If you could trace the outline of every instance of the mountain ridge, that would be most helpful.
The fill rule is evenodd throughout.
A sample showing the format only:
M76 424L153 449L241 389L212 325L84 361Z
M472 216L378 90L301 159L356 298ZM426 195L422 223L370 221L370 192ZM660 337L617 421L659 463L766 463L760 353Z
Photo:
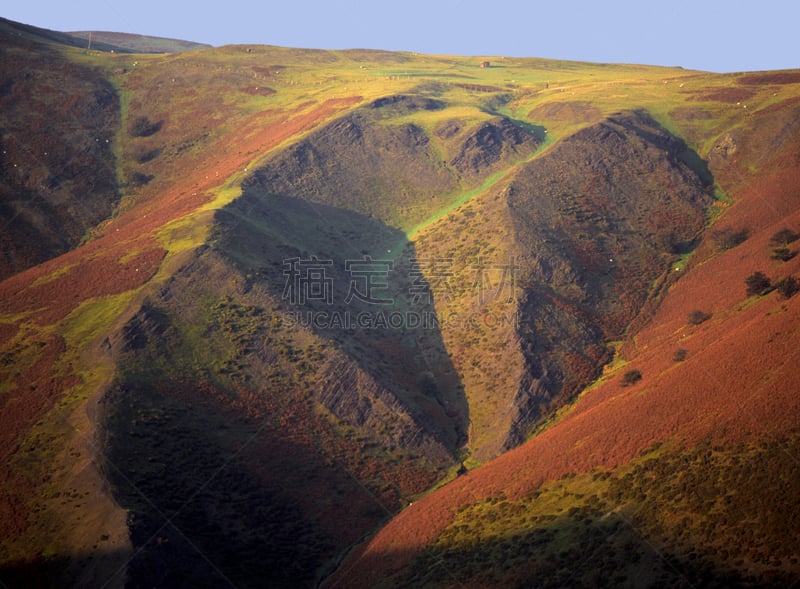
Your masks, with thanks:
M208 44L185 40L154 36L108 31L71 31L66 34L87 41L87 49L91 51L91 44L101 43L101 47L106 45L135 53L172 53L202 49L213 47Z

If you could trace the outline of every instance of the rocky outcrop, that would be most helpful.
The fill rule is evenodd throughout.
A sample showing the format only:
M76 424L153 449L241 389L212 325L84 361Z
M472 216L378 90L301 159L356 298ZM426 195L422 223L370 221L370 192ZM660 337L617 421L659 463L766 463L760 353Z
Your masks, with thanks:
M146 302L139 310L123 327L120 331L111 338L106 339L107 347L114 350L116 354L144 349L151 341L162 339L170 325L170 318L164 311Z
M352 425L375 433L387 449L400 448L428 458L433 464L446 465L452 462L454 453L430 432L436 428L430 417L413 411L388 389L382 386L352 360L341 354L335 354L320 370L320 384L316 394L317 400L336 417Z
M709 157L712 163L718 165L727 162L730 158L734 156L737 150L737 143L734 137L731 133L727 133L715 143L710 153Z
M449 163L461 174L467 176L475 176L492 170L498 164L503 163L507 164L526 155L533 153L540 143L536 137L504 117L498 117L480 124L468 134L459 148L457 153ZM441 128L440 133L446 136L455 134L452 126Z
M427 212L445 204L447 196L457 190L458 184L454 173L442 164L435 148L422 128L406 121L393 124L386 110L393 111L402 106L407 107L407 100L401 100L382 107L365 107L330 124L276 156L244 183L244 189L266 194L298 198L371 216L396 227L409 223L409 216L418 221L427 216Z
M379 109L384 112L380 113L384 116L409 114L421 110L440 110L445 108L446 104L440 100L418 95L392 95L377 99L367 106L371 109Z
M382 98L328 125L276 156L244 182L244 189L267 194L298 198L372 216L394 227L411 227L452 203L453 194L493 173L534 153L541 140L521 124L504 117L494 117L470 127L455 118L437 126L431 138L421 126L405 121L402 117L419 110L444 110L446 105L441 101L427 97L399 95ZM443 141L444 145L436 144L436 139Z

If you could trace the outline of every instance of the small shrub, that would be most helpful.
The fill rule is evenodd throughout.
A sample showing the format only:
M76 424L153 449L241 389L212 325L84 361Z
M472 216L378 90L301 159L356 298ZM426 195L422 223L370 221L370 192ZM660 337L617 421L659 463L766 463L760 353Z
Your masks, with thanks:
M773 259L785 262L790 260L796 256L798 252L790 250L787 246L783 246L773 249L771 257Z
M146 163L153 160L161 154L161 148L155 148L151 149L147 148L139 148L135 153L133 157L139 163Z
M749 235L749 229L734 229L730 227L712 231L711 238L718 250L723 251L730 249L739 245L748 239Z
M622 378L622 386L629 386L634 384L641 380L642 376L641 372L637 369L633 369L625 373Z
M699 310L694 310L689 313L688 318L688 322L692 325L698 325L710 319L712 315L703 311Z
M777 232L772 236L770 241L773 246L779 247L783 246L784 247L800 238L800 233L796 233L792 230L788 228L783 228Z
M158 132L163 125L163 121L150 121L148 117L144 116L139 116L129 125L129 132L132 137L148 137Z
M688 349L680 348L674 351L673 358L674 362L682 362L687 358L688 354Z
M155 176L145 174L137 171L132 174L129 181L130 185L137 187L143 186L149 183Z
M793 276L787 276L787 277L777 282L775 285L776 290L786 299L791 298L795 294L800 291L800 281Z
M766 294L772 290L771 280L761 271L756 271L745 279L745 283L747 287L747 296L762 295Z

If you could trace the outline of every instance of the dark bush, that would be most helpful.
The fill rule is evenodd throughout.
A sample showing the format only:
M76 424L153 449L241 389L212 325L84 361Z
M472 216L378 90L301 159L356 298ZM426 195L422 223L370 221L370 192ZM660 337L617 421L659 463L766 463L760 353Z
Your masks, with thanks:
M129 132L132 137L148 137L158 132L163 125L163 121L156 121L154 122L150 121L148 117L144 116L139 116L129 125Z
M150 149L146 148L142 148L137 150L133 158L139 163L146 163L153 160L160 155L162 150L159 148Z
M749 229L734 229L730 227L725 228L713 231L711 235L711 239L719 250L722 251L730 249L739 245L748 239L749 235Z
M155 176L145 174L137 171L132 174L130 178L129 185L136 187L143 186L149 183Z
M712 315L703 311L699 310L694 310L689 313L688 318L688 322L692 325L698 325L710 319Z
M800 291L800 281L793 276L788 276L774 284L776 289L783 297L787 299L791 297L795 294Z
M784 246L784 247L800 238L800 233L796 233L788 228L783 228L774 234L771 238L771 244L774 246Z
M769 278L761 271L756 271L745 279L745 283L747 287L747 296L762 295L766 294L771 291L773 287Z
M682 362L687 358L688 354L688 349L680 348L674 351L673 358L674 362Z
M627 386L632 385L636 383L641 380L642 376L641 372L637 369L633 369L625 373L622 378L622 386Z

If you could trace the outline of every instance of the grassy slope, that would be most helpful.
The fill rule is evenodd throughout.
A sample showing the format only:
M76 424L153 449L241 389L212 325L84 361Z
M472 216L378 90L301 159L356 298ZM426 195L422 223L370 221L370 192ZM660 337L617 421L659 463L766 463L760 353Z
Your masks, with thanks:
M450 525L416 561L399 584L426 587L461 586L516 586L535 580L541 587L593 587L603 583L629 587L675 586L787 586L797 579L797 543L792 530L796 524L798 465L791 457L797 453L797 438L767 444L724 447L704 443L695 448L657 447L612 472L600 470L580 475L567 474L518 499L501 494L459 506Z
M605 66L520 59L496 59L492 68L480 69L471 59L372 52L320 52L258 47L232 47L164 57L92 55L67 51L68 58L104 68L123 96L123 123L116 142L120 180L128 186L117 215L97 229L93 242L2 283L3 348L15 370L8 371L3 390L21 395L23 383L48 383L46 399L33 414L9 421L20 448L12 464L12 503L24 534L3 549L10 559L96 552L97 539L106 533L114 511L96 478L82 479L80 473L91 469L92 441L85 418L78 428L67 417L84 415L88 400L106 382L112 366L96 350L105 333L136 309L143 291L163 283L185 253L205 240L211 211L238 197L238 184L252 167L284 142L297 140L322 122L374 98L417 90L445 99L468 120L480 120L483 110L546 126L550 145L607 113L634 106L648 109L665 127L682 131L703 156L710 153L717 139L739 124L757 108L785 99L794 86L736 85L733 78L658 68ZM85 520L86 507L58 498L63 489L88 497L91 505L108 504L109 520ZM149 137L131 137L127 129L139 116L162 125ZM726 93L731 86L749 103L747 112ZM115 527L115 545L125 552L123 533ZM47 478L44 474L57 459L64 466ZM72 444L85 448L81 456L65 451ZM434 115L418 124L432 128L438 123ZM69 386L51 378L52 374L69 381ZM540 476L557 476L559 467ZM43 465L39 470L28 467L36 461ZM476 85L501 89L493 93Z

